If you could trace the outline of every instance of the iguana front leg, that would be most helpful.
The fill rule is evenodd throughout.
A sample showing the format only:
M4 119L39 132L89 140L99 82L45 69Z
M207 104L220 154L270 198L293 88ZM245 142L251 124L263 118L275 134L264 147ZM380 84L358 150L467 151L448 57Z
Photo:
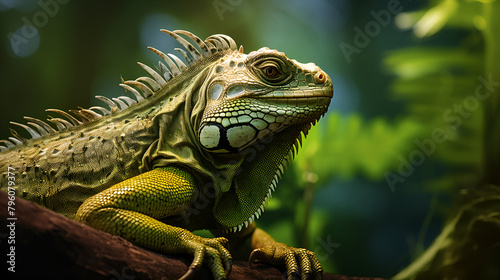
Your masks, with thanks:
M297 279L301 276L301 279L322 279L323 273L322 267L314 253L306 249L290 247L285 244L277 242L268 234L253 223L246 229L237 233L232 233L227 235L230 241L231 247L239 251L231 251L238 258L242 258L249 255L250 267L257 260L273 266L280 266L286 268L288 280Z
M180 208L191 203L194 195L195 181L191 174L181 169L173 167L155 169L117 184L87 199L78 210L76 216L77 220L98 229L124 238L139 246L166 253L179 254L192 254L194 258L189 270L182 278L190 278L201 266L203 262L207 262L215 279L224 279L231 268L232 258L227 248L228 242L226 238L203 238L195 235L185 229L169 225L158 221L163 218L180 214Z

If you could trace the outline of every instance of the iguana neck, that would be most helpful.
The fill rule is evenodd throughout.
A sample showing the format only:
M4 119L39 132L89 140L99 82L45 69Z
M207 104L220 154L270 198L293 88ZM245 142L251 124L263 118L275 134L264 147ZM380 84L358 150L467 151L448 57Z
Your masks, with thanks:
M233 171L237 174L233 179L231 188L226 191L221 193L217 198L213 213L216 220L224 229L238 227L239 231L246 223L250 223L261 215L277 183L277 176L280 176L283 169L291 159L294 147L298 138L303 130L304 125L295 125L279 133L261 141L241 152L242 156L240 162L234 165L239 167Z

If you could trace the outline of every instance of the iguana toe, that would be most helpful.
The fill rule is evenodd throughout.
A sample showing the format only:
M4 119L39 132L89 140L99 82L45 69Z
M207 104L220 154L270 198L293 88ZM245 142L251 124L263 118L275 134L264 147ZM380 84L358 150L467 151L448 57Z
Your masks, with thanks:
M252 269L254 261L260 261L264 263L272 265L285 266L287 273L287 280L298 279L306 280L313 279L322 279L323 273L322 267L314 253L306 249L290 247L280 243L274 244L253 250L249 258L250 266Z
M218 238L204 238L196 236L193 239L185 241L186 250L193 255L193 261L190 266L188 271L179 280L195 279L199 270L203 263L207 263L215 280L225 279L230 272L232 267L232 258L228 249L228 240L222 237Z

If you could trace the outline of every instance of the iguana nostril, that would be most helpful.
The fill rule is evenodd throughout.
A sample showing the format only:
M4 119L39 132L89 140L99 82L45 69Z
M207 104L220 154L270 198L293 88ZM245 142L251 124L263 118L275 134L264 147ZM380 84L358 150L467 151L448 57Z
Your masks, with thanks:
M325 82L326 82L326 74L322 71L320 71L314 75L314 79L317 84L321 84Z

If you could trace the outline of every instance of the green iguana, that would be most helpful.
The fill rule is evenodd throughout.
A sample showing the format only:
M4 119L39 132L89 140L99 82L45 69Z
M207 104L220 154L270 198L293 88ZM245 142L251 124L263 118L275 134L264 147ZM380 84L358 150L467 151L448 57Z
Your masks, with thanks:
M13 136L0 142L1 190L8 191L7 172L13 169L16 175L15 190L17 195L100 230L121 236L139 246L166 253L194 255L193 261L183 278L191 278L204 262L209 265L215 279L225 279L232 268L232 258L228 248L231 243L233 255L249 258L251 264L257 260L271 265L285 266L289 279L302 275L302 279L322 278L322 268L313 252L279 243L257 227L255 221L263 212L286 166L292 159L306 133L326 111L333 96L333 87L329 76L313 63L303 64L287 58L283 53L265 47L245 55L241 46L238 50L233 39L225 35L212 35L204 41L190 32L161 30L178 41L186 49L177 49L185 59L185 63L176 56L149 47L167 63L160 62L158 71L139 63L151 76L123 82L121 86L133 94L133 98L123 96L116 98L96 97L108 105L109 109L99 106L66 112L55 109L46 110L63 116L48 119L52 126L38 119L26 117L27 124L10 122L27 130L31 137L27 140L11 129ZM218 238L203 238L190 231L209 228Z

